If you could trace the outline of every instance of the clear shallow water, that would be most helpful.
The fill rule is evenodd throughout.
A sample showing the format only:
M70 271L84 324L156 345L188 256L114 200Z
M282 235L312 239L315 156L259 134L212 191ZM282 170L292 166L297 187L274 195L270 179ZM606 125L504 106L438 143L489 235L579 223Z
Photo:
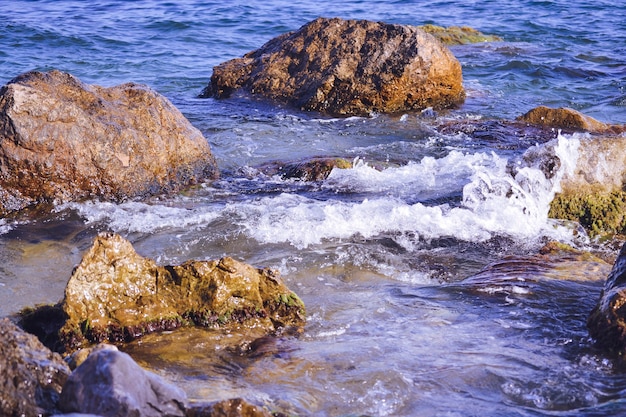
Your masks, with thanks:
M0 71L4 83L26 70L56 68L70 72L86 82L107 86L129 81L145 83L171 99L207 138L219 162L223 178L180 195L140 202L68 204L43 217L24 215L0 221L0 314L10 314L24 306L59 300L72 269L99 230L115 230L130 239L140 253L166 264L231 255L251 264L276 268L307 305L309 321L302 337L277 340L267 353L243 356L207 347L207 335L172 334L197 350L193 357L151 354L159 349L159 337L128 348L140 361L183 387L193 399L212 399L241 396L304 415L604 415L623 413L626 379L590 345L584 323L611 265L580 259L549 259L533 257L548 239L588 249L592 244L571 225L547 219L547 204L558 189L558 178L547 180L535 166L525 166L520 156L535 144L540 152L557 152L564 171L575 161L578 136L563 136L550 143L500 136L480 141L458 132L439 134L434 128L448 119L512 119L537 105L570 106L608 123L626 123L626 6L607 2L524 1L470 2L249 2L112 2L18 1L0 3ZM276 35L295 29L320 15L414 24L467 25L505 39L501 42L451 48L462 64L468 97L464 107L431 118L417 114L364 118L332 119L241 99L222 101L197 98L215 65L256 48ZM264 175L258 167L272 161L296 161L316 156L341 156L355 161L352 169L334 171L326 181L306 183Z

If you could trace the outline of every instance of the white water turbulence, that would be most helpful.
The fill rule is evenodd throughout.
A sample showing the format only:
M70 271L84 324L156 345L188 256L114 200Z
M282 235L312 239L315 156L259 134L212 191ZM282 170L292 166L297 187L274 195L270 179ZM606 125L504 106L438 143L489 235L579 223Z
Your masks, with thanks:
M358 160L351 169L334 169L324 185L335 192L366 196L361 201L329 200L320 201L313 198L288 194L251 201L238 208L245 213L243 224L250 236L264 243L287 242L301 249L328 240L342 240L356 237L368 239L384 233L394 236L411 234L412 239L427 240L444 237L453 237L462 241L482 242L496 235L508 236L516 240L523 240L546 236L562 239L572 233L548 220L549 203L560 188L560 181L565 172L572 169L575 164L579 142L578 138L559 135L557 139L528 151L540 154L542 158L557 158L561 161L558 170L548 179L539 166L524 165L522 160L512 169L508 160L493 153L465 154L454 150L440 160L425 156L421 161L379 171ZM411 200L436 199L449 197L462 189L462 201L457 205L450 203L432 205L419 201L411 204ZM401 237L396 243L406 244L407 240Z
M511 161L494 153L466 153L455 150L438 159L427 155L420 161L378 170L357 158L350 169L334 169L321 186L321 196L284 191L259 197L253 194L238 201L220 202L211 200L213 193L188 199L180 196L166 202L86 203L70 203L59 208L75 210L90 223L105 223L109 229L121 233L152 233L166 230L175 231L201 230L214 224L230 224L234 234L242 234L262 244L288 244L300 249L323 243L391 236L397 244L411 251L418 242L447 237L469 242L483 242L495 236L503 236L522 242L546 236L558 240L571 240L572 231L548 218L549 204L560 187L560 179L576 165L579 137L558 135L553 141L530 148L520 160ZM546 160L559 159L558 166L548 179L540 167ZM199 205L198 198L206 200Z

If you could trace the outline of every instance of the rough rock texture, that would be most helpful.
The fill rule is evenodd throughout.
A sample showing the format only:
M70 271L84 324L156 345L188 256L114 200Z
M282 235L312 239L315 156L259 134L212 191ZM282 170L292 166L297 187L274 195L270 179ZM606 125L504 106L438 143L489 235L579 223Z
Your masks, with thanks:
M187 417L273 417L271 416L277 417L283 414L271 413L265 409L251 404L240 398L236 398L205 405L194 405L190 406L187 412Z
M115 200L177 190L181 187L218 176L217 168L206 139L167 99L145 86L130 83L108 88L84 84L72 75L58 71L44 72L31 72L18 76L0 89L0 215L38 203L61 202L89 198Z
M366 21L318 18L296 31L282 35L240 58L227 61L214 68L210 83L201 96L223 98L240 89L244 91L303 109L338 115L367 115L373 112L389 113L430 108L447 108L463 102L465 94L462 84L462 73L460 64L447 47L431 35L416 27Z
M60 410L67 413L89 413L107 417L129 417L140 416L145 417L184 416L187 402L186 394L180 389L165 382L157 375L143 370L128 354L114 350L100 350L91 354L72 374L64 385L58 404Z
M598 345L623 357L626 352L626 245L623 246L606 281L599 302L593 310L588 318L587 324L591 337L596 340Z
M580 138L580 143L576 165L573 172L565 174L561 181L561 192L556 195L551 204L549 217L577 221L593 235L604 233L626 233L626 194L623 190L626 185L626 138L622 136L610 136L600 135Z
M34 416L48 414L54 410L63 386L71 372L69 368L59 355L44 347L36 337L23 331L6 319L0 319L0 416Z
M570 129L577 131L602 132L611 131L615 133L624 131L624 126L605 124L591 117L570 108L561 108L555 109L542 106L540 106L531 110L517 119L523 122L535 125L541 125L555 128Z
M503 41L501 37L494 35L486 35L470 27L465 26L461 27L457 26L445 27L429 24L420 26L419 28L431 34L447 45L457 45L487 42Z
M244 323L249 320L257 326L263 326L269 334L283 327L300 327L304 325L305 310L302 301L284 285L275 272L265 269L257 269L230 258L225 258L215 261L190 261L178 266L158 266L153 260L139 256L130 243L117 234L102 233L95 240L91 249L86 253L67 284L62 304L67 320L59 332L65 348L72 351L84 345L106 341L115 342L128 341L150 332L175 328L183 325L218 326L234 323Z

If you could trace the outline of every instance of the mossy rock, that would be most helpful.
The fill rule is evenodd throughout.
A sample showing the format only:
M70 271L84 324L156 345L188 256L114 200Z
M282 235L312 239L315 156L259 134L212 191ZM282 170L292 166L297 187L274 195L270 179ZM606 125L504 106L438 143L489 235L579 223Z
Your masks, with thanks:
M626 192L622 191L615 191L610 193L579 193L573 192L557 194L550 205L549 217L559 219L570 220L578 222L587 230L591 237L595 237L606 234L622 234L626 233Z
M419 26L419 27L426 32L434 36L447 45L457 45L487 42L502 41L501 37L494 35L486 35L470 27L465 26L461 27L457 26L445 27L430 24Z
M64 300L58 306L45 308L56 312L54 324L58 329L58 340L54 340L56 349L70 353L79 348L103 342L114 343L128 342L149 333L187 326L218 327L234 324L244 328L247 322L256 327L262 326L267 334L276 333L284 327L300 329L305 324L305 308L300 298L287 288L276 272L269 269L259 269L227 257L211 261L189 261L177 266L158 266L154 260L140 256L128 241L116 234L100 233L75 270L66 287ZM43 315L31 310L21 315L24 325ZM46 328L39 332L50 337L50 331Z

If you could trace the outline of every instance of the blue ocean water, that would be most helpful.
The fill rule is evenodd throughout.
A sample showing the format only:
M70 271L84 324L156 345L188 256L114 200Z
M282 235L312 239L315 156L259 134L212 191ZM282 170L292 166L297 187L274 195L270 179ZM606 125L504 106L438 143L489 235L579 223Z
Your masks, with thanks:
M534 142L498 135L480 142L460 132L441 133L432 128L436 120L414 114L335 119L245 99L219 100L198 98L215 65L258 48L268 40L320 16L375 20L414 25L470 26L503 41L450 47L462 64L467 100L460 108L438 115L449 120L512 119L539 105L572 107L609 124L626 122L626 3L611 1L325 1L47 1L0 0L0 85L25 71L57 69L71 73L87 83L109 86L131 81L146 84L170 99L207 138L221 168L222 179L180 195L120 203L86 202L61 206L48 216L0 219L0 315L39 303L59 301L70 272L99 230L113 230L130 239L141 254L169 264L230 255L254 265L276 268L306 303L309 317L304 334L273 355L244 358L206 347L206 341L190 338L185 347L194 353L188 364L143 350L153 342L127 347L141 363L183 387L191 399L208 400L239 396L299 415L397 415L454 416L617 415L626 411L626 378L590 341L584 324L611 265L593 261L536 258L537 249L550 239L585 249L596 246L574 225L547 218L547 204L558 188L558 179L545 179L531 166L512 176L509 169ZM273 161L296 161L317 156L339 156L354 160L352 169L334 170L325 182L303 183L263 174L260 167ZM575 160L579 135L564 135L551 144L564 166Z

